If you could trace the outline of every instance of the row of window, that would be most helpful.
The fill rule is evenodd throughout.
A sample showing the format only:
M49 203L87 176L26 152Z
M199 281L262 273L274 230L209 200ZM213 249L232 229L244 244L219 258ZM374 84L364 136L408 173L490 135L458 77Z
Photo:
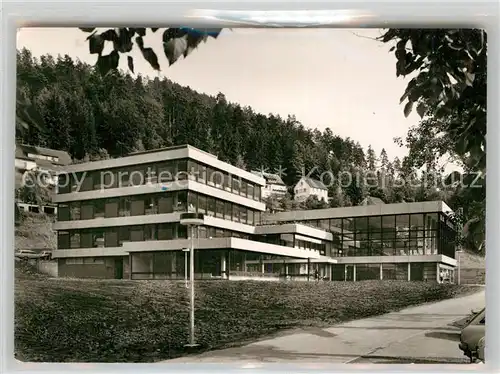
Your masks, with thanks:
M261 186L239 177L193 160L181 159L143 165L138 165L127 167L60 175L58 182L58 193L62 194L76 192L143 185L147 184L166 183L177 181L183 181L189 179L261 202Z
M455 257L455 241L454 232L450 232L446 226L442 226L439 230L431 230L414 232L410 231L408 236L399 236L397 232L387 233L387 235L366 236L356 234L355 239L338 235L334 236L332 252L332 256L336 257L351 256L393 256L430 255L441 254L453 258Z
M104 262L104 258L92 257L85 257L81 258L66 258L63 262L67 265L78 265L85 264L100 265L104 265L105 261Z
M362 256L389 255L393 256L406 255L441 254L455 258L455 241L456 233L452 222L444 213L420 213L416 214L389 215L324 219L320 220L306 220L301 222L334 233L333 244L334 249L331 256Z
M260 242L285 246L294 246L298 248L318 252L322 255L328 255L334 257L370 256L413 256L443 254L453 258L455 253L447 251L445 243L440 245L437 236L420 241L404 242L400 241L390 242L382 242L366 241L362 242L344 241L341 246L328 244L318 244L299 240L294 243L285 242L274 236L257 236L253 237L233 231L205 226L200 226L195 237L203 238L222 237L236 237L254 240ZM105 247L117 247L122 245L124 241L169 240L187 238L186 227L177 223L156 224L115 227L95 229L85 229L65 231L58 231L58 249Z
M407 243L394 243L391 247L386 243L382 246L376 242L375 245L346 246L342 249L334 249L332 252L332 256L337 257L369 256L409 256L432 255L442 254L435 241L429 241L424 244L420 244L415 243L411 246Z
M131 196L116 198L88 200L59 204L58 209L58 221L85 220L99 218L107 218L156 214L163 214L177 212L186 212L188 208L200 213L219 218L252 225L260 223L261 212L236 204L209 196L190 191L177 191L154 194Z
M332 266L332 280L337 281L348 281L377 280L381 279L386 280L408 280L408 263L387 263L381 264L356 264L355 266L350 264L337 264ZM437 280L437 269L435 263L410 263L410 280L414 281Z
M375 231L355 232L348 231L341 234L337 233L332 233L336 237L342 237L345 241L354 240L352 241L373 240L414 240L420 238L437 236L437 228L424 230L400 231L394 228L390 229L388 228L383 231Z
M132 262L131 270L133 279L183 279L185 272L185 256L190 256L179 251L169 251L165 252L137 253L131 254ZM194 270L198 277L205 278L209 278L233 272L245 271L245 261L255 261L266 257L256 253L232 250L203 250L197 252L194 261ZM222 266L223 258L225 263L224 267ZM187 264L189 269L189 261Z
M155 224L113 227L94 229L82 229L63 231L58 231L58 249L94 248L99 247L118 247L123 245L123 242L133 241L163 240L186 239L188 235L186 227L177 223L163 223L161 224ZM249 239L248 235L228 230L205 226L200 226L195 233L195 237L203 238L222 237L236 237L245 239Z
M324 230L336 232L341 232L345 235L350 233L359 232L372 232L395 231L400 232L413 231L436 230L440 221L446 221L450 220L444 214L432 213L419 213L417 214L385 215L356 217L338 218L315 220L304 220L303 223L311 226L320 228Z

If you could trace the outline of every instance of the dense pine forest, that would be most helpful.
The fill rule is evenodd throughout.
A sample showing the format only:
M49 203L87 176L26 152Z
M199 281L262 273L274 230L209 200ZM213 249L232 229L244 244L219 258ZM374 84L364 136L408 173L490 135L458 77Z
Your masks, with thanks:
M90 160L122 156L132 152L182 144L189 144L214 154L223 160L249 170L284 170L284 182L291 187L304 173L317 178L325 171L338 178L322 180L329 186L332 206L358 205L368 196L377 197L388 203L443 199L456 208L464 205L453 185L436 184L442 177L434 163L427 163L423 174L416 175L410 158L390 160L383 148L379 154L370 147L364 149L353 139L338 137L329 128L322 132L305 127L291 114L286 118L271 114L265 115L256 112L251 108L228 102L222 92L215 97L199 93L188 87L183 87L167 79L136 77L120 72L111 72L103 77L94 67L66 56L32 56L29 50L18 51L18 86L42 116L45 126L44 131L33 128L17 137L20 142L68 151L75 161ZM349 174L354 181L344 181ZM414 183L424 178L428 183ZM401 183L410 178L413 183Z

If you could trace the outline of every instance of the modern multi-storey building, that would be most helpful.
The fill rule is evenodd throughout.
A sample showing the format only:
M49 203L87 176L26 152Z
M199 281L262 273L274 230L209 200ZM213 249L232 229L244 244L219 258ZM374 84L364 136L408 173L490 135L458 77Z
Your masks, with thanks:
M58 259L59 276L146 279L175 279L184 277L186 253L181 250L190 246L193 240L196 249L195 272L198 278L226 278L239 279L277 274L300 275L304 270L295 270L296 265L302 263L335 263L326 253L327 244L331 242L332 234L323 230L299 224L281 225L261 225L261 213L265 211L265 205L261 200L261 189L266 183L261 177L223 162L214 156L190 146L180 146L156 151L133 154L122 158L69 165L65 175L60 175L58 190L53 200L58 204L58 221L53 225L58 234L58 249L52 255ZM181 213L193 210L203 215L203 224L196 229L194 238L188 238L188 230L181 223ZM280 258L278 266L266 261Z
M126 157L71 165L67 169L67 174L59 176L58 192L53 199L58 205L58 221L53 226L58 232L58 249L52 254L58 261L59 276L144 279L184 279L187 268L187 247L195 247L195 277L205 279L311 279L316 275L330 280L397 279L441 281L441 275L446 272L451 280L454 270L454 229L449 217L449 208L442 202L411 203L287 212L263 216L265 205L262 201L261 190L265 183L264 178L221 161L217 157L190 146L179 146L160 150L133 154ZM192 233L182 224L187 212L195 212L199 225Z

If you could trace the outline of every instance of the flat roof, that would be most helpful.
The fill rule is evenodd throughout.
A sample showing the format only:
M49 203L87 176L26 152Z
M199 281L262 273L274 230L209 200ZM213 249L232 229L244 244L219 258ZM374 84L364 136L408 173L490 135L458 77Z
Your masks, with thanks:
M284 212L265 215L264 222L281 222L324 219L384 215L440 212L448 214L452 213L451 208L442 201L428 201L424 202L418 202L360 206L308 210Z
M189 145L176 146L143 152L133 153L123 157L116 158L69 165L64 170L69 173L76 172L84 172L117 168L145 164L156 163L164 161L179 159L192 159L226 172L232 175L237 176L261 186L265 186L265 179L250 172L220 160L214 155Z
M195 149L206 154L207 156L212 157L219 158L215 155L211 154L210 153L197 148L189 145L190 144L184 144L182 145L178 145L166 147L158 148L150 150L142 151L131 152L125 156L124 157L134 156L141 155L149 154L153 153L179 149L190 148Z

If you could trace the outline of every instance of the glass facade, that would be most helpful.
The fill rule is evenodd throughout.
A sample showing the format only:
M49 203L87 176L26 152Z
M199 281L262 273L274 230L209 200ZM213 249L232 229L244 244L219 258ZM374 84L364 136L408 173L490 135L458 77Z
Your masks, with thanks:
M178 159L119 168L107 169L63 175L58 178L58 194L87 191L144 185L150 183L166 183L176 181L192 180L254 200L261 201L261 187L243 178L190 159Z
M328 276L325 264L310 263L308 272L307 263L287 262L298 260L275 256L271 256L253 252L229 249L204 250L195 250L194 267L196 279L211 279L236 277L253 278L283 278L287 275L291 279L313 279L315 271L319 272L321 276ZM131 269L132 279L184 279L187 269L189 273L189 252L177 251L161 252L131 253L132 265ZM271 263L269 260L278 260Z
M58 231L58 249L88 248L105 247L119 247L123 245L123 242L130 241L172 240L177 239L188 239L187 228L179 223L161 223L159 224L136 225L126 226L63 230ZM238 232L206 226L200 226L198 229L199 238L226 237L235 237L249 240L251 236Z
M455 242L456 234L452 220L443 213L421 213L417 214L388 215L338 218L302 221L303 223L333 232L333 237L331 257L359 256L402 256L442 254L451 258L455 258Z
M395 264L382 264L382 275L383 279L390 280L407 280L408 278L408 265L405 263L397 263Z
M162 214L187 211L189 206L197 212L219 218L251 225L259 223L261 218L261 212L247 207L191 191L167 191L160 193L139 195L114 198L88 200L58 204L58 221L85 220L100 218L108 218L157 214Z
M379 264L375 263L363 264L336 264L332 266L332 281L352 281L375 280L426 281L434 282L438 281L443 282L439 277L438 269L443 265L433 262L407 262L405 263L385 263ZM449 278L454 275L454 270L448 267L448 273L445 274Z

